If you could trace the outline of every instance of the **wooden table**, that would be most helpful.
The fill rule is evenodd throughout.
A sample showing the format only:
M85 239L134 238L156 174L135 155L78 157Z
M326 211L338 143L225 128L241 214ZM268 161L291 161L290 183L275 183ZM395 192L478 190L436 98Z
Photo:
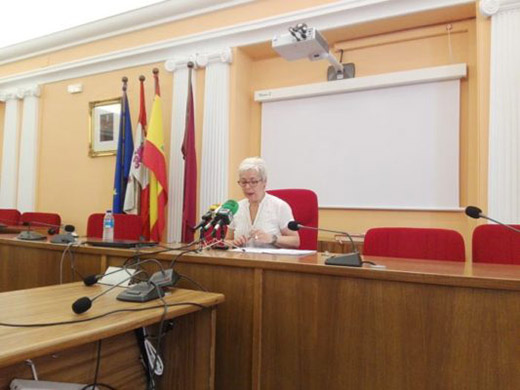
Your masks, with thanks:
M374 258L369 259L388 267L384 270L324 266L324 258L319 255L297 258L212 251L194 255L184 255L177 261L176 270L192 278L212 291L224 293L227 301L220 306L217 320L215 377L217 389L370 389L432 389L520 389L520 267L515 266ZM54 268L61 254L57 246L44 243L23 243L5 239L0 241L1 265L9 258L9 270L19 263ZM129 255L129 251L79 247L75 252L77 266L84 271L120 264ZM31 281L39 283L56 278L52 272ZM174 254L157 256L165 263L171 261Z
M132 330L159 322L165 309L159 300L142 303L120 302L115 297L122 289L115 289L95 300L91 309L82 315L76 315L71 308L71 303L81 296L93 297L108 287L98 285L87 287L81 282L67 284L7 292L0 294L0 376L0 388L6 389L13 377L31 379L31 370L23 363L27 358L34 361L41 380L47 380L80 383L91 383L93 379L96 354L96 341L103 339L101 365L99 381L120 389L144 389L146 380L139 358L139 351ZM160 381L162 389L212 389L214 380L214 346L216 311L215 306L225 300L222 294L207 293L190 290L172 289L164 299L169 304L192 302L208 308L206 309L191 304L169 307L166 315L168 319L175 318L174 331L165 335L163 344L165 371ZM47 327L22 328L5 326L4 323L19 324L28 324L83 320L114 311L140 309L141 311L115 313L85 322ZM147 307L151 310L141 310Z

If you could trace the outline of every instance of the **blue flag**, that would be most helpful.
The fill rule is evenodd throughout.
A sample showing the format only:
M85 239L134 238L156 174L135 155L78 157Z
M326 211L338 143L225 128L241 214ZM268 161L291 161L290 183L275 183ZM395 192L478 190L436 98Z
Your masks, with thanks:
M124 88L122 103L120 123L118 144L116 160L115 176L113 194L113 213L123 213L124 200L131 166L134 148L133 144L131 120L126 88Z

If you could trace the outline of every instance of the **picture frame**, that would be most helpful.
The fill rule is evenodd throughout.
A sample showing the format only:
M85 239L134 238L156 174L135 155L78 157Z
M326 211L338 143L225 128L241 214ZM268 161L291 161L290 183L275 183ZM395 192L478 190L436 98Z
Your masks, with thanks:
M89 156L94 157L115 155L117 151L117 141L118 143L122 98L113 98L99 101L94 101L89 103Z

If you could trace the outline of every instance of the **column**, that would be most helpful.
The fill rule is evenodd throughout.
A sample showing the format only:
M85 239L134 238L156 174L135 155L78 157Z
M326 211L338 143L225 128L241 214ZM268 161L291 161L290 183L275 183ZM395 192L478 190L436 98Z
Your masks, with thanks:
M520 223L520 66L520 0L482 0L480 4L480 9L483 14L491 18L491 59L490 94L489 151L489 179L488 192L489 198L487 214L498 220L508 223Z
M202 141L202 150L200 176L200 186L199 207L200 213L204 213L211 204L226 202L228 195L229 137L230 95L230 64L232 60L232 50L228 48L221 51L207 55L197 55L197 65L206 68L205 81L203 128Z
M0 91L0 101L5 102L5 113L3 139L2 154L2 161L0 181L0 208L16 208L17 197L18 169L18 150L19 142L18 119L18 98L16 90Z
M196 64L195 57L185 57L181 58L175 58L167 61L165 65L166 70L174 73L172 101L172 118L170 144L169 175L169 182L168 197L169 195L168 210L167 243L180 242L182 229L183 190L184 176L184 161L182 155L181 148L184 136L186 120L186 109L188 86L188 78L189 70L186 64L190 61ZM194 98L196 98L195 89L195 68L192 72L192 79Z
M20 150L18 176L17 207L20 212L35 211L36 207L37 167L38 155L38 146L39 142L38 131L39 100L40 92L39 86L33 86L29 88L18 89L18 97L23 99L23 111L20 142Z

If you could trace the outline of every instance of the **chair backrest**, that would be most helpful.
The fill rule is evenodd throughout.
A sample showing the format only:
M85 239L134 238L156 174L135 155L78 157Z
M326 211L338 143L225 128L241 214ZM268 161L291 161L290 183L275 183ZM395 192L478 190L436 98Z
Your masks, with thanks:
M139 240L143 231L142 221L141 216L128 214L114 214L114 239ZM103 225L104 213L97 213L89 216L87 226L87 237L92 238L102 238L103 234Z
M473 231L472 240L472 258L473 262L499 263L506 264L520 264L520 234L510 230L500 225L492 224L478 225ZM510 225L513 227L520 229L520 225Z
M11 226L20 224L20 220L21 214L17 209L0 209L0 223L3 224L7 225L11 225Z
M461 234L456 231L447 229L423 228L392 228L385 227L369 229L365 236L363 250L363 255L394 257L416 259L447 260L450 261L465 261L465 249L464 240Z
M30 223L30 226L37 227L54 228L59 233L61 222L61 218L59 214L54 213L32 212L26 212L21 215L20 220L21 223Z
M304 189L281 189L277 190L270 190L266 192L287 202L291 207L295 220L304 225L314 227L318 227L318 220L319 216L318 209L318 201L316 193L310 190ZM302 230L299 231L300 241L300 249L315 250L317 249L317 242L318 232L314 230Z

